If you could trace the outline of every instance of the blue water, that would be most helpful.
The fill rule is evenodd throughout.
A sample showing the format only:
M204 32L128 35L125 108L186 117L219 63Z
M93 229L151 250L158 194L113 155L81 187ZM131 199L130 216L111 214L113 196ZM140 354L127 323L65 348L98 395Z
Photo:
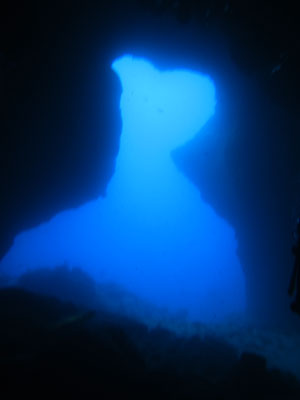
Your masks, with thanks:
M123 125L115 172L108 185L106 197L86 204L78 208L57 214L52 220L18 236L13 246L2 262L0 268L7 273L17 276L31 269L46 266L53 267L63 263L73 266L79 266L100 281L116 283L153 304L173 312L187 310L190 319L214 323L233 314L243 312L245 307L245 285L244 276L236 254L237 244L234 232L227 222L217 216L211 207L203 202L199 191L178 169L171 158L171 152L197 135L201 135L201 129L215 113L216 97L214 83L209 77L193 71L183 70L160 71L147 60L126 55L114 61L112 68L120 79L123 91L120 103Z

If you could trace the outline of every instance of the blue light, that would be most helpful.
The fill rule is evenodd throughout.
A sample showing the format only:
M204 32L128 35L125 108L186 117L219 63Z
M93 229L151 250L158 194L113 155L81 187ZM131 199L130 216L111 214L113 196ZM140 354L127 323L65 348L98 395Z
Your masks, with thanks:
M207 322L218 321L231 314L243 311L245 304L245 286L244 277L236 255L237 244L233 230L227 223L216 215L210 206L204 203L198 190L176 167L171 158L171 151L194 137L215 113L215 86L209 77L187 70L159 71L147 60L127 55L116 60L111 66L119 77L123 88L120 106L122 115L123 127L115 173L108 187L107 196L76 209L60 213L49 222L18 236L13 247L2 262L1 268L19 274L29 269L45 266L54 266L66 262L72 266L81 266L97 279L116 282L154 304L175 312L184 309L188 311L190 318Z

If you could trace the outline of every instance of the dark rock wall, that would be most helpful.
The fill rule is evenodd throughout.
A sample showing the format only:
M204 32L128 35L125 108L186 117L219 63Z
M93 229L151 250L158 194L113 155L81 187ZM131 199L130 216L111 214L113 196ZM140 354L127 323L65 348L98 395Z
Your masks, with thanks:
M25 4L17 2L17 6L22 6L22 10L15 9L16 4L12 4L2 16L0 49L1 53L1 122L0 153L1 167L0 176L1 188L0 211L0 256L7 251L17 233L34 226L48 219L61 210L77 206L104 193L106 185L113 172L114 159L117 151L121 124L119 111L120 85L116 76L110 69L110 59L105 51L99 51L100 43L95 44L92 30L82 14L80 7L63 5L31 2Z
M300 128L298 120L292 118L261 95L261 101L255 102L256 98L249 99L242 93L237 93L234 103L237 105L236 109L227 110L225 115L221 110L222 104L218 105L216 118L211 120L196 139L175 153L174 157L178 164L198 186L205 201L212 206L217 213L228 221L235 230L238 243L238 253L246 278L249 310L252 316L268 323L284 316L289 317L289 311L287 291L293 262L291 253L292 235L296 216L299 209L297 202L299 143L296 139Z

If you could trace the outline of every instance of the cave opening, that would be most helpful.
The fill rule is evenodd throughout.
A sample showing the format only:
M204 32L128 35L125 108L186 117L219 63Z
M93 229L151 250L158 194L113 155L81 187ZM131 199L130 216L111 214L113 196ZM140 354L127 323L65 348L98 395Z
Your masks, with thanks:
M75 209L60 213L46 223L18 235L13 246L1 263L1 270L16 277L42 267L54 267L66 263L70 268L79 267L99 282L113 283L155 307L161 308L171 313L184 312L191 320L209 323L222 321L230 316L245 313L245 278L236 253L237 243L233 228L202 200L200 191L191 183L177 167L172 158L172 151L201 133L201 128L214 116L216 104L216 89L211 77L186 69L160 70L147 59L125 55L112 62L112 69L119 77L122 88L120 107L123 125L115 172L108 186L105 198L100 198Z

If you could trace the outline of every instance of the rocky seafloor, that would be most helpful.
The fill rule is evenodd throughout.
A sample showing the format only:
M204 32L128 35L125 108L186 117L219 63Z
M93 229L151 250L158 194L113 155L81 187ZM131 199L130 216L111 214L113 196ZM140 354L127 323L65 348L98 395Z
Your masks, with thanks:
M11 396L20 392L24 395L32 394L40 396L65 394L70 397L100 395L110 399L117 395L122 397L192 399L251 399L255 398L270 399L300 399L299 371L300 339L295 331L273 330L254 327L236 317L222 324L208 325L190 322L184 314L172 315L152 307L113 284L96 284L77 269L72 271L63 267L55 270L46 269L27 274L16 282L4 285L0 291L0 380L2 395Z

